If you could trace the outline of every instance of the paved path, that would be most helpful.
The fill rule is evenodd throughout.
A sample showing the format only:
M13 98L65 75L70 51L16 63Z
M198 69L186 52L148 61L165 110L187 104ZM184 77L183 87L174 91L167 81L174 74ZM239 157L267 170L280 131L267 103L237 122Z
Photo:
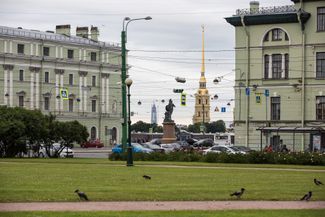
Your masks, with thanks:
M139 210L143 211L156 210L231 210L254 209L325 209L325 201L311 201L307 202L303 201L169 201L149 202L141 201L137 202L131 201L133 202L43 202L21 203L0 203L0 211L130 211Z

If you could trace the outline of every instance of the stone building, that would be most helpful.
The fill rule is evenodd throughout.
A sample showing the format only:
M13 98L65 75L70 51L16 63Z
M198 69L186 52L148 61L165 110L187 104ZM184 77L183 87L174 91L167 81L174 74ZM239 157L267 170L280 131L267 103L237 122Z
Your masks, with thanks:
M53 113L59 121L67 121L76 120L87 127L90 134L90 139L99 139L107 145L114 140L119 141L121 125L121 104L120 73L121 47L117 44L98 41L99 31L97 27L76 27L76 36L71 35L71 25L57 25L56 32L50 31L27 30L20 27L16 28L0 26L0 33L0 84L0 104L11 107L18 106L28 109L39 109L45 114Z
M274 149L279 150L284 143L291 150L297 151L308 149L318 150L325 149L325 1L317 0L292 0L293 4L285 6L276 6L267 8L259 7L259 2L255 1L250 2L250 8L237 10L233 16L225 18L227 22L235 27L235 55L236 61L235 74L235 108L234 115L235 141L237 145L246 145L260 150L267 145L272 145Z

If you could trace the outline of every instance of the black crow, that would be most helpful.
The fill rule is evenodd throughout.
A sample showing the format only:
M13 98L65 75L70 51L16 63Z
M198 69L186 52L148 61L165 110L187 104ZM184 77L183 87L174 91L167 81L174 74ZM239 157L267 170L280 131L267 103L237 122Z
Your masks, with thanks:
M314 183L317 185L325 185L323 183L315 178L314 179Z
M303 196L300 200L302 201L303 200L309 201L310 200L312 196L312 192L310 190L308 193Z
M151 177L147 175L143 175L143 178L150 180L151 178Z
M77 193L80 199L80 200L84 200L88 201L88 199L87 195L83 192L79 191L79 189L78 189L74 191L76 192L74 193Z
M230 194L230 196L236 196L238 200L241 196L242 196L245 190L244 188L240 188L242 189L239 191L233 192L235 193Z

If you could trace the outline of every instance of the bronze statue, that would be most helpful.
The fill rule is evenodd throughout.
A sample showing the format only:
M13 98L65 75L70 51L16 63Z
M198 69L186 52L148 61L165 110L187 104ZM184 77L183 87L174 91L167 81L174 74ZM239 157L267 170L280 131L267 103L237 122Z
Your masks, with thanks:
M166 110L165 115L164 122L174 122L171 118L171 116L173 112L173 107L176 107L173 103L171 99L169 99L169 101L168 106L167 104L165 108Z

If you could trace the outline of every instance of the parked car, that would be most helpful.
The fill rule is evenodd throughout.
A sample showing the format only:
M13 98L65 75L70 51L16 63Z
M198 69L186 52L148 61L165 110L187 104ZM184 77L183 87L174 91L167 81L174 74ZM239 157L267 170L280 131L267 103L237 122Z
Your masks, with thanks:
M62 145L58 143L54 143L50 146L49 153L47 153L45 146L42 144L40 147L38 156L42 158L49 157L51 157L47 155L49 154L52 156L53 156L57 153L59 153L59 157L62 158L73 158L74 156L74 151L71 149L65 146L60 146Z
M145 148L138 143L131 143L132 149L134 153L152 153L153 151L153 150L146 148ZM121 144L117 144L119 145L115 145L112 149L112 152L115 153L122 153L122 146Z
M167 144L162 144L160 145L162 149L163 148L165 151L165 153L167 153L175 151L179 151L181 147L180 144L176 143L169 143Z
M214 145L214 141L212 139L208 138L207 139L203 139L198 141L193 144L194 147L210 147Z
M240 151L246 153L244 154L253 152L255 151L247 147L243 146L229 146L235 150Z
M165 150L158 145L149 143L142 143L144 144L140 144L145 148L147 148L153 150L155 152L165 153Z
M231 148L227 146L222 146L217 145L213 146L207 149L203 150L203 154L206 155L208 153L221 153L236 154L237 152L232 149Z
M80 145L82 149L83 148L100 148L104 147L104 144L98 139L94 139L96 140L90 140L85 142Z

